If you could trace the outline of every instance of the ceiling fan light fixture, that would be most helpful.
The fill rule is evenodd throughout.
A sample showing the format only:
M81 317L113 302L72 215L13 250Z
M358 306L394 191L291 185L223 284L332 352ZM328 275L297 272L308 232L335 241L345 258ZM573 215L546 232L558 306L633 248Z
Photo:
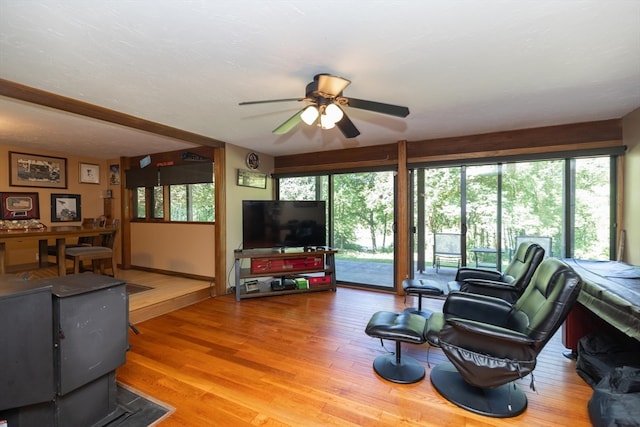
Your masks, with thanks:
M339 121L343 118L344 114L341 108L337 105L333 103L330 103L325 109L324 114L329 117L329 118L333 123L337 123Z
M313 105L311 105L304 109L300 116L303 121L308 125L312 125L316 120L319 114L319 113L318 109Z
M332 119L331 117L326 114L322 114L320 117L320 125L322 129L331 129L335 127L335 123Z
M342 93L345 88L350 85L351 81L344 78L335 76L325 73L314 75L314 80L306 85L305 98L299 98L275 99L258 101L239 102L240 105L258 104L288 101L304 101L306 105L271 132L278 135L288 133L301 122L310 126L315 124L322 129L331 129L337 126L346 138L354 138L361 134L342 108L347 107L399 117L406 117L409 113L409 108L380 102L344 97Z

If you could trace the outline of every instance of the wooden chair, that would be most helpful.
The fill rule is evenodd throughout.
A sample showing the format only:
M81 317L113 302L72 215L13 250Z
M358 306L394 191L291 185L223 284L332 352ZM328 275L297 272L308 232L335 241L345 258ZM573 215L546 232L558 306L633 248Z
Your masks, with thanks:
M82 263L86 261L91 261L94 271L104 275L105 267L111 268L113 277L116 277L117 263L115 258L116 252L116 246L119 222L117 219L106 223L107 226L114 227L116 231L109 233L103 233L101 245L89 246L80 246L67 248L65 254L67 259L73 260L73 274L79 274ZM110 262L110 267L105 263Z
M76 243L71 243L66 245L67 248L75 247L80 246L92 246L92 237L79 237ZM84 218L82 221L82 227L97 227L99 223L100 218ZM57 258L57 245L47 245L47 254Z

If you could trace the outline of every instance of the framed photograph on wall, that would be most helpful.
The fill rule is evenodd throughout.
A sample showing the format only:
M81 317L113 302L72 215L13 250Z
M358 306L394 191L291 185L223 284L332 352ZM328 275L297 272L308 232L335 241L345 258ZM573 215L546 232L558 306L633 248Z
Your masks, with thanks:
M2 192L0 195L1 210L0 208L0 219L5 220L20 220L39 219L39 193Z
M81 196L76 194L51 194L51 222L66 222L81 221Z
M80 163L79 166L79 182L83 183L100 184L100 167L98 164Z
M66 159L57 157L35 155L31 154L15 152L9 152L9 167L10 173L9 186L37 187L58 188L67 188Z
M120 165L118 164L111 164L109 167L109 184L112 185L119 185L120 183Z
M266 189L266 174L250 170L237 169L237 185L242 186Z

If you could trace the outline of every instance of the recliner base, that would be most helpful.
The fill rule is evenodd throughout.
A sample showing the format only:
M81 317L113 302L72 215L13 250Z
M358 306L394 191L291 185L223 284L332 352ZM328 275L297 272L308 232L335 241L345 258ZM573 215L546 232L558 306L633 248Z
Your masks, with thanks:
M424 378L425 374L425 367L418 361L410 356L403 355L398 363L396 354L379 355L374 361L373 366L375 372L383 378L396 383L407 384L418 382Z
M524 412L527 407L527 399L525 393L512 382L495 388L482 388L476 387L466 382L452 364L447 362L434 367L430 374L430 380L435 389L446 399L460 407L469 411L490 417L503 418L514 417Z

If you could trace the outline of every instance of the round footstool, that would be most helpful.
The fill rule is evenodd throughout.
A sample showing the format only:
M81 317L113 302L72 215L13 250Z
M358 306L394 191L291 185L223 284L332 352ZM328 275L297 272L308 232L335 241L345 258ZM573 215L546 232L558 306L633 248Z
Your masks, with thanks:
M415 359L407 356L401 357L401 342L416 344L421 344L425 343L424 330L427 322L424 317L410 313L398 313L382 311L374 313L365 330L367 335L376 338L396 341L396 353L378 356L374 361L373 366L375 372L383 378L393 382L406 384L418 382L425 377L425 367Z

